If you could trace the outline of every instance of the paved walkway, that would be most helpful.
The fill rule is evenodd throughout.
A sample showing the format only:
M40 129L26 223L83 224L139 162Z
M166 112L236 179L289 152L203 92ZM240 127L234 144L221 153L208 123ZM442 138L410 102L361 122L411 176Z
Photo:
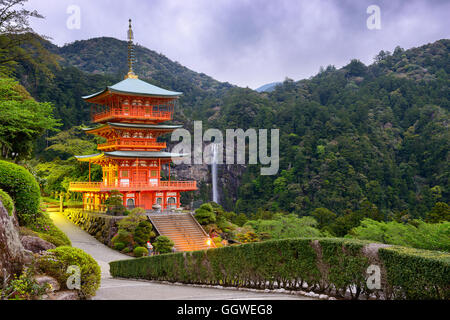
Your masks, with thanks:
M255 300L276 299L285 300L290 299L302 300L313 299L308 297L294 295L250 292L225 289L195 287L156 283L148 281L115 279L110 276L108 262L116 260L127 259L131 257L122 254L104 245L61 215L62 214L49 212L50 215L57 227L61 229L70 239L73 246L82 249L88 253L97 261L101 268L102 276L101 285L94 300L164 300L168 299L173 300L202 300L206 299L213 300Z

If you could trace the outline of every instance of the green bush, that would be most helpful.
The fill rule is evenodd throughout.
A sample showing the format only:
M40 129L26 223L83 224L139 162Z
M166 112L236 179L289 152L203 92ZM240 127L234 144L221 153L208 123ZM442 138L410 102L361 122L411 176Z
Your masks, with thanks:
M11 197L5 192L1 189L0 190L0 200L10 216L13 214L14 210L14 203Z
M40 196L40 190L38 184L35 179L28 170L18 165L8 162L0 160L0 188L2 189L10 195L14 202L20 225L30 221L35 216L39 214Z
M134 230L133 237L135 241L138 245L143 246L152 238L156 235L155 234L152 230L153 229L152 224L148 221L141 221Z
M122 219L118 222L118 228L127 231L133 234L135 230L141 221L148 221L146 216L145 215L141 215L134 213L130 213L128 216Z
M136 257L140 257L144 256L148 254L148 250L144 247L136 247L133 251L134 256Z
M131 233L125 230L119 230L117 234L111 239L111 243L113 247L117 244L115 243L123 243L126 247L130 247L134 245L134 242Z
M35 217L33 220L26 224L26 227L38 233L38 236L47 241L53 243L56 247L63 246L71 246L71 242L67 235L54 225L53 221L47 213L41 212L39 216Z
M132 251L131 250L129 247L126 247L122 250L120 251L125 254L126 254Z
M50 288L50 284L46 283L44 284L40 284L33 278L34 274L35 276L33 268L28 268L23 270L20 276L15 275L10 279L4 283L0 288L0 300L29 300L40 299L45 292Z
M362 221L360 226L355 228L350 231L348 236L354 238L375 241L388 244L405 246L428 250L450 251L450 222L447 221L439 223L426 223L420 220L413 220L406 224L394 221L386 222L380 222L368 219Z
M121 251L125 248L126 245L122 242L115 242L114 246L112 247L116 250Z
M158 252L162 254L171 252L174 245L174 243L171 239L166 236L158 236L153 244L155 252Z
M373 293L387 299L449 299L450 255L446 253L395 247L378 249L378 258L374 257L372 245L370 250L365 249L371 242L351 239L333 238L299 238L295 239L274 240L193 252L184 252L146 257L130 260L115 261L110 263L111 274L115 277L134 278L200 284L249 287L261 289L283 288L297 290L304 285L310 290L341 296L350 291L352 299L357 299L362 295L368 296ZM377 264L381 269L381 290L368 290L367 285L367 267L371 264Z
M95 295L96 292L100 285L101 277L101 271L99 266L95 260L91 256L80 249L71 247L64 246L53 249L47 251L48 254L39 258L39 267L41 271L57 279L62 288L67 288L67 280L71 274L67 272L69 266L76 266L80 267L81 279L80 293L82 298L88 298Z
M208 204L202 204L196 211L195 209L195 214L194 216L199 223L203 225L205 225L213 223L216 221L216 215L213 210L213 208L211 204L207 203Z
M318 222L312 217L304 217L300 218L294 214L285 215L279 214L275 214L273 219L267 220L260 219L256 220L249 220L243 227L249 226L259 235L260 233L269 234L272 239L294 238L303 237L319 237L323 234L316 228Z

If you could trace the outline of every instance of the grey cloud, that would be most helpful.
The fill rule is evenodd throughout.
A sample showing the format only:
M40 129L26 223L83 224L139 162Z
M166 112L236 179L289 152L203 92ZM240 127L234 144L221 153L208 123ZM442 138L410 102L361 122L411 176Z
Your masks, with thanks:
M448 37L449 23L446 16L450 10L450 1L426 1L412 0L406 1L370 0L276 0L159 0L149 1L135 0L117 1L95 0L30 0L29 5L46 15L46 22L37 22L33 25L37 31L50 36L60 45L80 39L86 39L99 36L111 36L121 39L126 37L127 21L130 16L134 20L135 38L138 43L163 54L198 72L203 72L219 80L254 88L269 82L283 80L286 76L296 79L312 76L323 66L334 63L338 68L356 57L368 65L380 50L392 50L398 45L407 48L424 44ZM69 4L79 5L82 10L82 30L69 30L64 26L68 15L64 12ZM382 30L371 30L366 29L366 8L373 3L381 7Z

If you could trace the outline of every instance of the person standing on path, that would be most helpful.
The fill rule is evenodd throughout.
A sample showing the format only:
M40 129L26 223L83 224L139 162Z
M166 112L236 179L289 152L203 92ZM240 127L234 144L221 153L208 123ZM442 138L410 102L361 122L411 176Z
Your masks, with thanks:
M152 256L153 254L153 247L151 243L149 242L151 241L147 241L147 247L149 254L149 256Z

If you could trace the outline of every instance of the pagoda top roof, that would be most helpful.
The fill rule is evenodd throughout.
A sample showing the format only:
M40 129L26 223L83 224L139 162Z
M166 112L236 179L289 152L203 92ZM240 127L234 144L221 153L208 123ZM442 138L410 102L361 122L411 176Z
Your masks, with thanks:
M173 153L169 152L155 151L112 151L110 152L105 152L104 154L111 157L137 158L172 158L172 157L176 158L186 156L186 154Z
M112 151L110 152L100 153L89 155L76 156L74 157L80 161L86 161L84 162L95 160L99 160L105 157L133 158L134 159L138 158L142 159L145 158L149 159L166 158L180 158L188 155L187 154L183 154L167 152L145 151Z
M151 84L136 78L127 78L111 86L107 86L104 90L98 92L91 95L81 97L84 99L89 100L98 97L108 92L112 92L122 94L127 94L139 96L169 97L177 97L183 94L180 92L176 92L164 89Z
M83 131L90 131L98 129L109 126L109 127L124 128L128 128L149 129L170 130L181 128L182 128L182 125L167 125L153 124L131 123L118 123L106 122L108 123L92 128L82 128Z

